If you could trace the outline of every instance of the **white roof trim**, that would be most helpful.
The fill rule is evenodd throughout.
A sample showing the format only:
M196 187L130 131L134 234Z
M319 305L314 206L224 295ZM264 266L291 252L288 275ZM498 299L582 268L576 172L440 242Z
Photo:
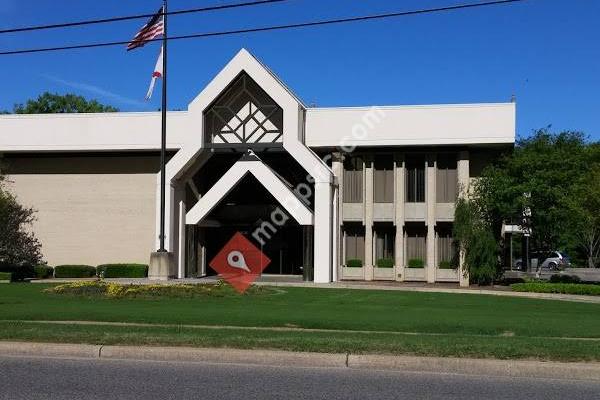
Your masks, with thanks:
M256 160L241 160L236 162L217 182L194 206L186 215L186 224L193 225L197 224L203 220L236 185L240 181L249 173L255 176L258 181L275 197L286 211L290 215L301 225L313 225L313 213L281 180L274 172L259 160Z

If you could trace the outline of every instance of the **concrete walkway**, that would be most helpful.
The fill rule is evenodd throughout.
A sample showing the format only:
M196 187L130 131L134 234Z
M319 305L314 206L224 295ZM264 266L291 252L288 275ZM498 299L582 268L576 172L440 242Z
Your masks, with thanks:
M139 360L216 363L231 364L331 368L341 368L371 370L386 370L459 374L483 376L522 377L600 381L600 363L570 363L512 360L426 357L342 353L317 353L264 350L250 350L178 347L112 346L80 344L64 344L17 342L0 342L0 355L5 356L70 358L128 360Z
M353 281L346 281L323 284L303 281L300 276L263 275L254 284L279 287L299 287L333 289L383 290L416 292L439 293L474 294L539 299L570 301L600 304L600 296L591 296L547 293L515 292L506 286L495 286L482 288L477 286L472 286L468 288L462 288L453 283L441 283L431 284L416 282ZM216 275L212 277L176 279L165 281L150 280L146 278L108 278L104 281L125 284L163 284L167 285L186 284L215 284L219 279ZM83 279L68 279L34 280L33 283L62 283L86 280L92 281L96 278L87 278Z

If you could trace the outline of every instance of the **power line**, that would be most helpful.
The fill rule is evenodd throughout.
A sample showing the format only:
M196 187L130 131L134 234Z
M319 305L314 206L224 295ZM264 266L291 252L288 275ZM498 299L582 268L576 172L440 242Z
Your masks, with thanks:
M0 30L0 34L32 31L72 27L99 24L138 19L149 18L155 15L155 13L150 14L142 14L125 16L81 21L44 25L5 29ZM288 0L258 0L248 2L222 5L172 11L165 14L168 15L176 15L214 11L229 9L274 3L284 2Z
M448 11L504 4L522 2L527 0L497 0L485 2L466 4L462 4L451 6L390 13L361 16L309 22L253 28L192 34L168 37L168 41L222 36L239 34L271 31L287 29L292 29L355 22L406 16ZM5 55L25 54L68 50L114 46L128 44L130 40L126 41L121 41L97 43L66 46L17 50L0 52L0 56ZM156 41L160 41L163 39L154 39L147 42Z

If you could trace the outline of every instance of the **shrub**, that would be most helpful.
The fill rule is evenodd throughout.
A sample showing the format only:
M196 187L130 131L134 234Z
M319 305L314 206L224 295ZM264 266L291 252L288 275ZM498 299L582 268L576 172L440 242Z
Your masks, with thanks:
M600 285L568 283L549 283L531 282L529 283L520 283L511 285L511 287L514 291L523 292L552 293L600 296Z
M569 275L555 274L550 277L549 282L554 283L579 283L582 281L581 280L578 276L574 275Z
M16 265L8 263L0 263L0 272L12 273L12 281L22 281L26 279L32 278L35 276L34 267L30 265Z
M362 260L358 259L348 259L346 263L346 267L355 268L360 268L364 265L363 264Z
M450 261L445 260L439 262L439 268L442 269L454 269L457 267Z
M92 277L96 275L96 268L92 266L86 265L59 265L54 268L54 274L55 278L87 278Z
M101 265L98 265L96 269L97 275L106 278L142 278L147 277L148 273L148 265L142 264L105 264Z
M419 258L415 258L413 259L409 259L408 262L408 268L424 268L424 260L423 260Z
M393 268L394 266L394 260L391 258L383 258L377 260L376 265L379 268Z
M39 265L34 267L34 269L35 277L39 279L44 279L51 278L53 275L54 270L52 267L44 265Z
M158 284L151 285L137 284L122 284L96 280L94 281L86 281L72 282L52 287L44 290L44 292L58 295L62 295L93 298L144 298L148 299L157 298L184 298L207 297L220 297L259 296L281 293L280 289L271 287L251 285L243 294L238 293L231 285L219 282L216 284L197 284L193 285L185 284L166 285Z
M6 272L0 272L0 281L12 281L12 273Z

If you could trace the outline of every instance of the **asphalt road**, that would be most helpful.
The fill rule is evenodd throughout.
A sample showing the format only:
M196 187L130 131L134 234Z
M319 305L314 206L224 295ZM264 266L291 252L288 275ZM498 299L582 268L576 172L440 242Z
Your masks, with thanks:
M600 399L600 382L591 382L541 379L478 377L462 375L338 369L279 367L222 364L66 359L10 357L0 356L0 399L14 400L27 399L162 399L341 399L512 399L543 400L554 399Z

